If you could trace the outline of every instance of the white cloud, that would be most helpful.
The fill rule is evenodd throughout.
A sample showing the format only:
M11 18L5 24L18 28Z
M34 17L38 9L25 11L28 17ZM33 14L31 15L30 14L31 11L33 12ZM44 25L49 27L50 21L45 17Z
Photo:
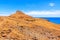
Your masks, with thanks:
M54 11L34 11L24 12L27 14L34 17L60 17L60 10L56 10Z
M24 13L34 17L60 17L60 10L55 10L53 11L32 11L24 12ZM16 11L12 12L0 12L0 16L8 16L14 13Z
M49 6L53 7L54 5L55 7L55 3L49 3Z
M16 11L12 12L2 12L1 10L0 15L1 16L8 16L14 13Z

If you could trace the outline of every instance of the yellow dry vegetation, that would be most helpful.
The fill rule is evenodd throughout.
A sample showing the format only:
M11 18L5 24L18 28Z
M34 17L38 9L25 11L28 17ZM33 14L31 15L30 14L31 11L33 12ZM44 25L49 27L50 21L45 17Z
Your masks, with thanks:
M0 16L0 40L60 40L60 25L56 24L53 23L49 21L42 18L35 18L27 15L20 11L17 11L17 12L9 16Z

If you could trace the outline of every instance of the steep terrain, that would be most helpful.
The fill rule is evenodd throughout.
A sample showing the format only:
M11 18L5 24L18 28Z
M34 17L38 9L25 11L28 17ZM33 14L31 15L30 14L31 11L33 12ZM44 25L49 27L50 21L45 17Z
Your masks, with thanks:
M0 19L0 40L60 40L60 26L56 24L52 23L47 20L40 18L34 18L23 13L24 12L18 11L17 12L9 16L1 16Z

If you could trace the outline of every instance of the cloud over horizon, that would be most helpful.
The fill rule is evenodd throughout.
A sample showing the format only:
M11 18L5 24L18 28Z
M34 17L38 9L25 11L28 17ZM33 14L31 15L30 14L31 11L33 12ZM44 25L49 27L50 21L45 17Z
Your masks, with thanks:
M32 11L26 12L24 13L34 17L60 17L60 10L56 10L52 11Z
M60 17L60 10L55 10L53 11L27 11L29 12L21 11L28 15L35 17ZM0 16L8 16L15 13L15 11L13 12L0 12Z

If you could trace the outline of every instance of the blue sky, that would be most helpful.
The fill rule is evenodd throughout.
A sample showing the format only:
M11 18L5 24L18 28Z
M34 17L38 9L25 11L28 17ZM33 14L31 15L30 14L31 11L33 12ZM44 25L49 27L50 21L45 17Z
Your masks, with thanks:
M15 11L19 10L24 12L25 13L34 17L60 17L60 0L0 0L0 15L8 15L15 12Z

